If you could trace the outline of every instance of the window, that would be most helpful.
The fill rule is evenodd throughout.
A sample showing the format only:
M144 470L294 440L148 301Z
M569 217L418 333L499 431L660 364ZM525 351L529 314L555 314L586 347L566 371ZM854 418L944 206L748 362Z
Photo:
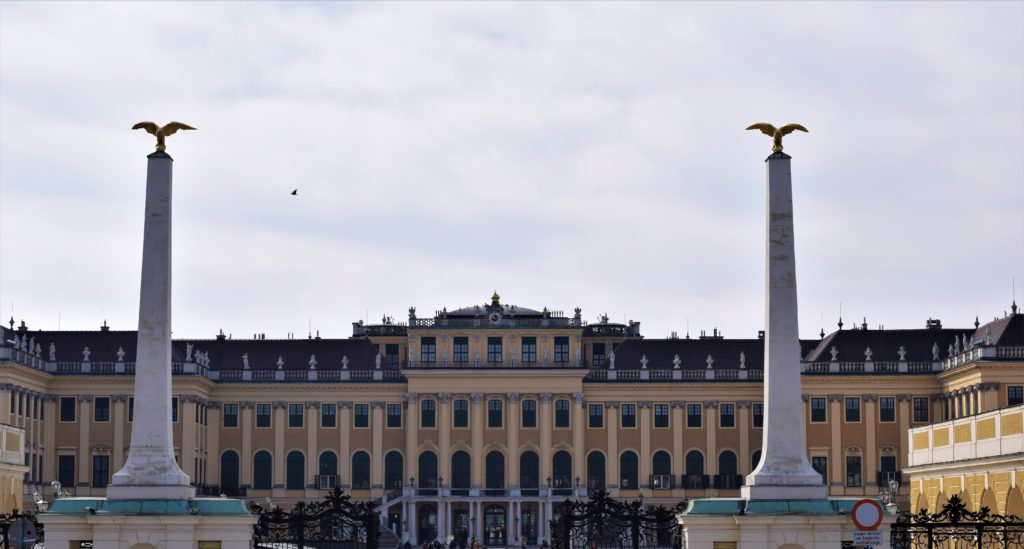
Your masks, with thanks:
M299 403L292 403L288 405L288 426L291 428L299 428L303 427L304 417L304 411L303 404Z
M399 344L385 344L385 361L388 367L395 368L399 366Z
M845 397L845 422L860 422L860 408L861 402L859 397Z
M502 413L503 409L501 400L492 399L487 402L488 410L488 417L487 424L488 428L498 428L502 427Z
M360 489L365 490L370 488L370 459L369 454L364 451L358 451L351 457L352 467L352 489Z
M502 363L502 337L487 337L487 363Z
M753 403L752 407L753 427L758 428L763 428L764 411L764 407L763 403Z
M605 343L593 343L592 357L593 365L596 366L603 366L605 362Z
M895 422L895 397L879 397L879 420L882 422Z
M565 363L569 362L569 337L554 337L554 362L559 363Z
M436 362L436 342L435 337L421 337L420 361L424 363L432 363Z
M811 423L825 423L827 419L826 397L811 397L810 401Z
M96 397L94 400L94 422L110 422L110 397Z
M860 456L846 456L846 462L847 476L846 485L848 487L859 487L862 485L861 472L861 460Z
M321 428L332 428L336 426L336 404L321 404Z
M369 405L364 403L362 404L356 404L353 406L354 412L353 416L354 428L369 428Z
M305 473L305 462L304 455L299 451L296 450L288 453L286 460L286 489L295 490L299 490L304 489L305 485L304 479Z
M722 403L719 408L719 413L720 427L725 428L730 428L735 426L735 405L731 403Z
M665 428L669 427L669 405L666 403L654 404L654 428Z
M468 412L469 404L467 400L463 399L454 400L453 409L453 426L456 428L468 428L469 424L469 419Z
M105 455L97 455L93 457L92 487L97 488L106 488L109 483L109 456Z
M687 427L692 428L700 428L702 425L702 404L698 403L687 403Z
M223 417L222 419L223 427L227 427L231 428L238 427L238 404L235 403L223 404Z
M268 490L272 488L272 457L269 452L262 450L255 454L253 461L253 489L264 489Z
M402 424L402 404L389 403L386 408L387 414L386 424L387 428L401 428Z
M563 399L555 400L555 428L569 428L570 424L569 410L570 408L569 400Z
M60 455L58 458L58 479L62 486L67 487L75 487L75 482L76 464L74 455Z
M469 359L469 350L468 337L454 337L453 340L454 345L453 350L453 361L456 363L468 363Z
M424 400L420 402L421 411L420 409L421 415L420 419L421 421L421 428L436 428L436 402L433 400Z
M1016 385L1016 386L1007 386L1007 406L1014 406L1024 404L1024 386Z
M129 397L128 402L128 421L133 423L134 415L134 397Z
M522 408L521 412L522 416L521 424L522 428L537 428L537 411L536 406L537 404L535 400L524 400L522 404Z
M811 461L812 468L820 474L822 479L822 484L828 485L827 477L828 469L828 460L826 456L812 456Z
M179 416L179 399L176 397L172 397L171 407L172 415L172 422L177 424Z
M603 428L603 418L604 404L590 404L588 407L589 414L588 415L588 426L591 428Z
M913 397L913 422L929 422L929 401L928 397Z
M75 397L60 397L60 422L74 422L76 417L76 401Z
M525 363L535 363L537 359L537 350L536 337L523 337L521 344L521 361Z
M621 428L636 428L636 403L624 403L620 405L621 415Z
M256 403L256 428L269 428L271 425L271 405L268 403Z

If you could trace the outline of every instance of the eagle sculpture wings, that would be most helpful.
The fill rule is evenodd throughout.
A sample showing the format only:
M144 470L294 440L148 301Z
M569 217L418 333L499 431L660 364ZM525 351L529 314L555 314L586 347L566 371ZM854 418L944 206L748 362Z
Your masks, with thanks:
M131 128L134 130L139 129L143 129L157 137L156 151L161 152L165 151L165 137L173 134L180 130L195 130L195 128L183 123L177 122L170 122L161 127L153 122L144 121L136 124Z
M757 123L745 128L748 130L759 130L763 133L773 138L773 145L772 149L773 153L779 153L783 151L782 140L783 136L798 130L809 133L807 129L801 125L793 123L785 125L779 128L776 128L770 124L766 123Z

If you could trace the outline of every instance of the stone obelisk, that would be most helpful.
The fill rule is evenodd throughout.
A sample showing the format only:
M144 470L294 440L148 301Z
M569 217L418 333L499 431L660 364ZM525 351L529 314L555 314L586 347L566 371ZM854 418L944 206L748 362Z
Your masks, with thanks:
M801 357L798 332L798 318L792 194L791 157L781 151L781 135L775 152L767 158L766 323L764 362L764 395L765 411L761 460L757 468L748 476L741 492L743 499L771 499L782 500L826 498L828 488L823 485L821 475L812 468L807 458L805 425L801 394Z
M190 479L177 464L174 454L171 409L171 299L172 158L163 150L163 138L159 137L158 151L148 155L143 252L134 394L133 426L129 454L124 466L113 475L107 494L109 500L140 499L180 500L195 497L195 489L190 486Z

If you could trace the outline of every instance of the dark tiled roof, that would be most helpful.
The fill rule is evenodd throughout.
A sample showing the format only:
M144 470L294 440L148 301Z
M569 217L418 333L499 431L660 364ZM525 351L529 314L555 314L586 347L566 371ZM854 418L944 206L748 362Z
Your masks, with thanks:
M974 341L986 341L990 335L992 344L1002 346L1024 346L1024 314L1014 314L1003 318L998 319L980 326L973 334Z
M841 362L861 362L865 360L866 348L871 347L873 361L899 361L899 350L902 345L906 353L906 360L912 362L931 362L933 358L933 346L938 344L940 360L948 357L947 349L954 339L973 332L973 329L960 329L860 330L840 330L826 336L806 358L807 362L818 362L831 361L831 349L834 345L838 351L837 360Z

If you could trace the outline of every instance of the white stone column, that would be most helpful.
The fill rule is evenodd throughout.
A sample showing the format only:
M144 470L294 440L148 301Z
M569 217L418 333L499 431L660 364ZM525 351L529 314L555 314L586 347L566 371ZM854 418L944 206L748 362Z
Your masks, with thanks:
M164 152L153 152L148 157L144 234L134 395L133 427L128 458L123 468L113 475L107 494L109 499L187 499L195 496L195 491L189 484L190 479L175 462L171 420L171 268L172 158Z
M809 499L826 497L826 489L807 459L805 426L802 411L796 275L794 247L794 231L790 156L780 152L771 154L766 161L767 172L766 305L764 380L764 424L761 463L748 477L741 492L744 499Z

